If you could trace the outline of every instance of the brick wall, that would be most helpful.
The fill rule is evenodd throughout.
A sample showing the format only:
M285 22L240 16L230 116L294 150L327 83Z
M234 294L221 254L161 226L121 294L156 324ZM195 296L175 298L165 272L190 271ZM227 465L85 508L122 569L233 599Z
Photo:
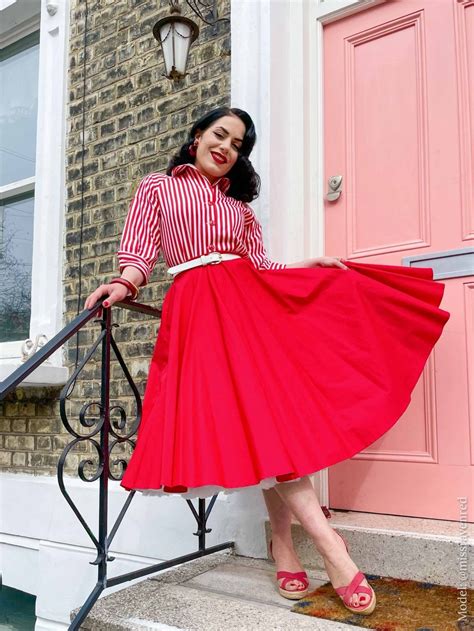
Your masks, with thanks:
M116 252L129 203L139 180L149 172L165 170L171 154L181 146L193 121L210 108L230 104L230 21L219 22L214 26L206 25L182 2L183 13L199 24L200 34L191 49L187 77L177 85L163 77L164 67L160 47L152 34L153 23L170 12L168 0L100 0L88 3L86 58L84 157L82 152L85 2L73 0L71 8L69 72L69 114L67 124L68 143L66 177L67 201L65 222L64 271L65 324L76 316L79 288L79 255L82 250L81 311L88 293L117 274ZM59 418L58 388L19 388L0 405L0 470L46 474L55 474L58 457L70 439ZM114 321L120 325L113 334L142 395L159 324L155 319L115 308L112 312ZM78 380L67 404L68 415L76 429L79 410L86 402L98 400L100 389L100 348ZM170 284L161 255L151 281L140 293L140 302L159 307ZM130 389L118 365L113 362L111 387L112 404L121 403L131 415L134 407ZM89 323L79 336L79 358L90 347L100 331L98 323ZM76 472L81 453L90 449L90 444L82 443L68 457L66 471ZM76 355L76 337L66 347L67 365L73 369ZM218 17L230 17L230 0L217 0ZM82 247L80 228L83 205Z

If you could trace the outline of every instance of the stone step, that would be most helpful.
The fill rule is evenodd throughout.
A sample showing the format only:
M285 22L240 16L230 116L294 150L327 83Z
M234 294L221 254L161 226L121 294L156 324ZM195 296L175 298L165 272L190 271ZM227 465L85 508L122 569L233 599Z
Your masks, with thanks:
M348 511L341 511L330 509L331 517L327 522L346 539L351 557L362 572L396 578L409 579L456 587L460 586L464 568L468 575L466 587L474 588L474 524L465 522L448 521ZM322 571L324 567L322 561L310 537L299 523L293 522L292 529L294 546L304 567ZM270 521L265 524L267 544L271 536ZM462 558L468 559L467 568L462 566Z
M151 578L99 599L81 627L82 631L123 631L169 629L200 631L219 631L225 630L253 631L260 629L267 631L295 631L306 629L317 631L360 631L360 627L316 618L291 612L294 602L279 596L274 578L274 564L266 560L241 557L230 551L222 551L184 564L161 573ZM309 570L310 589L314 589L328 580L326 574L317 570ZM78 609L71 613L72 620Z
M220 631L230 629L252 631L258 628L277 631L307 629L334 631L357 631L360 627L320 619L290 612L293 602L281 597L276 588L274 564L266 559L256 559L236 555L233 551L223 551L162 572L142 582L100 598L81 627L86 631L104 631L172 629L199 631ZM365 573L430 582L437 584L459 587L463 570L468 570L467 587L473 588L474 525L468 523L332 510L329 524L343 535L348 542L350 554L359 569ZM310 590L328 581L322 560L313 543L300 524L295 522L292 526L294 545L311 581ZM268 521L265 525L267 542L272 532ZM468 558L467 567L461 568L461 558Z

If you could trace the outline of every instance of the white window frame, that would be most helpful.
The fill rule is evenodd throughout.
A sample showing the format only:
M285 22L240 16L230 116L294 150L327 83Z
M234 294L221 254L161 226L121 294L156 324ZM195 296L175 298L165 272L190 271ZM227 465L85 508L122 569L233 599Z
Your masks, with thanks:
M32 3L22 0L0 0L0 20L5 24L12 23L12 28L0 32L0 46L5 47L40 28L37 131L35 176L0 188L0 197L5 198L20 192L35 190L32 268L30 339L34 343L45 337L49 341L63 326L63 248L65 197L67 79L69 24L69 0L58 2L40 0L37 11L32 10ZM65 383L69 371L64 365L62 348L57 350L49 359L22 382L22 386L57 385ZM0 343L0 381L21 365L24 355L22 348L26 340Z
M231 0L231 104L249 112L256 125L258 141L251 159L262 179L261 195L254 205L262 224L270 258L288 263L324 255L324 199L328 188L324 182L323 59L323 25L382 3L386 0L259 0L255 3L244 0ZM328 468L316 473L313 481L321 503L329 506Z

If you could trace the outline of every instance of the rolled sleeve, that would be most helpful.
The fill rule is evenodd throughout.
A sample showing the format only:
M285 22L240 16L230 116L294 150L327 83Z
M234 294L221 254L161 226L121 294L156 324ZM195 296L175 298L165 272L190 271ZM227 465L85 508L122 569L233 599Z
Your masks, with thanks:
M158 181L156 176L161 174L150 174L142 179L130 204L124 227L118 252L117 252L120 274L127 265L134 267L141 271L144 277L143 285L147 284L160 253L161 243L158 190Z
M258 269L283 269L287 267L284 263L275 262L269 259L264 244L262 227L251 206L246 203L244 205L245 209L244 216L245 216L244 225L244 240L248 255L251 260Z

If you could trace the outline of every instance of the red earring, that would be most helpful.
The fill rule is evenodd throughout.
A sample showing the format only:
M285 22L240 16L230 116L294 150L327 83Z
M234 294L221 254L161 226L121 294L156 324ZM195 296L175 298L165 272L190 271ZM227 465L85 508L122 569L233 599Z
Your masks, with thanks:
M198 144L194 143L193 144L189 146L188 150L190 155L192 156L196 156L197 150L197 145Z

